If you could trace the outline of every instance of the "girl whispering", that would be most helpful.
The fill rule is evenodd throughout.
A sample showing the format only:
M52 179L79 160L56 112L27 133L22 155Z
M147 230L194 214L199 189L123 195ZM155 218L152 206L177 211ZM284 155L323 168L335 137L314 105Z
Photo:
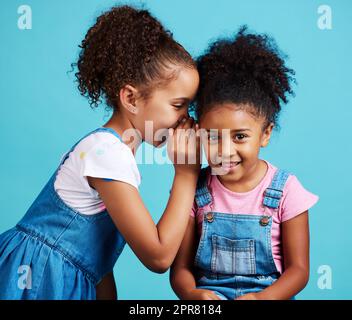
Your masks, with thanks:
M85 135L65 154L49 180L23 217L16 226L0 235L0 299L115 299L117 294L113 274L113 267L127 242L144 265L154 272L162 273L168 269L175 257L187 225L188 213L191 209L200 166L198 161L188 164L174 163L175 175L168 204L159 222L155 225L139 194L140 176L134 155L138 146L144 141L157 147L166 139L154 139L154 133L162 131L164 138L168 136L168 156L174 160L176 155L197 158L197 140L189 137L189 131L180 129L197 129L193 119L187 117L188 104L195 96L199 80L196 66L190 55L147 10L139 10L129 6L115 7L101 15L87 33L82 43L76 73L80 92L89 99L91 106L96 107L102 99L114 112L109 122ZM153 122L153 132L146 132L146 121Z
M307 285L309 274L309 242L308 211L319 198L305 189L296 176L275 166L266 160L259 158L260 149L268 145L273 129L277 124L278 116L283 104L287 103L287 95L292 94L291 85L294 72L286 66L273 40L267 36L249 33L243 26L234 38L218 40L198 60L198 68L200 75L200 86L196 99L196 113L202 133L203 143L209 166L201 170L193 207L185 236L170 273L171 284L179 299L291 299Z

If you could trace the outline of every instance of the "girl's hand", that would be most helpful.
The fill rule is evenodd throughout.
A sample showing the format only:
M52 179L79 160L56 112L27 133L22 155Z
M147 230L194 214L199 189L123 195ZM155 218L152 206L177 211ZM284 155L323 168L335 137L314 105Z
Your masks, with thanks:
M236 300L260 300L260 295L259 297L258 293L250 293L246 294L235 299Z
M200 168L200 159L201 155L200 146L200 138L198 130L198 124L195 123L194 119L191 117L187 119L185 117L178 125L175 129L169 129L169 133L167 149L169 158L173 162L175 169L175 173L193 173L198 175Z
M184 297L184 300L220 300L222 299L213 292L214 291L203 289L193 289L187 293Z

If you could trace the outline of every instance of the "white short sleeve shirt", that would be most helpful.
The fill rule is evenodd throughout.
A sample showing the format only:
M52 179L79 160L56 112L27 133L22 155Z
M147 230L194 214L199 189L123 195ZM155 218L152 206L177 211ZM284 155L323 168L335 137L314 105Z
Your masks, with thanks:
M55 190L63 201L70 207L83 214L95 214L105 210L105 206L96 190L90 187L88 183L87 176L117 180L129 184L138 189L141 181L141 177L132 150L117 137L109 132L100 131L90 134L79 142L64 163L60 167L54 185Z

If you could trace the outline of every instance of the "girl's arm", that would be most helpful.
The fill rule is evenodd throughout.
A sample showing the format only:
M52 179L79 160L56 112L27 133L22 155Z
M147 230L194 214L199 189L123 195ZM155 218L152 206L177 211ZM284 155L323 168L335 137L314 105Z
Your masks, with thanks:
M176 159L176 152L187 157L198 155L196 164L175 164L175 175L169 199L165 210L157 225L155 225L150 214L145 207L143 202L137 189L131 185L120 181L105 181L99 178L88 177L89 184L96 189L105 205L116 226L126 241L137 256L146 267L155 272L162 273L166 271L170 266L175 257L183 237L187 225L189 213L191 210L194 198L197 180L200 168L199 149L199 137L196 139L183 139L182 135L176 134L177 130L169 137L173 143L168 152L173 153L173 159ZM180 127L187 130L191 127L196 128L191 119Z
M96 289L96 299L99 300L115 300L117 299L117 295L115 282L113 274L113 271L105 276L104 276L102 280L97 284Z
M210 290L196 289L196 281L193 274L194 272L193 263L194 265L194 259L197 247L197 242L195 234L195 218L189 217L187 229L176 257L170 269L170 282L173 289L177 296L182 300L219 300L221 299Z
M309 277L309 235L308 212L306 211L294 218L282 223L282 238L284 262L284 271L280 278L270 286L258 293L248 294L238 298L239 300L248 299L289 299L303 289L307 284Z

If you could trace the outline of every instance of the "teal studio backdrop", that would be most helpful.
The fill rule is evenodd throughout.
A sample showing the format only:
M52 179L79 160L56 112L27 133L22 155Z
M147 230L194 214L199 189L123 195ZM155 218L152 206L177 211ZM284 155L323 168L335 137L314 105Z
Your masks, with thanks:
M352 217L350 205L351 189L351 148L352 92L351 88L352 58L352 2L347 0L294 0L250 0L246 1L224 0L211 1L199 0L151 0L145 1L123 2L145 6L171 30L178 41L195 56L201 53L210 41L220 35L227 36L236 31L240 25L247 24L251 30L268 33L275 38L280 48L289 56L288 65L296 70L297 83L295 87L296 97L291 99L280 118L281 131L275 132L269 147L262 151L261 156L279 167L288 169L297 175L307 189L320 196L320 201L310 212L311 248L311 271L309 284L296 298L301 299L352 299L352 283L350 275L352 268ZM76 61L81 40L98 15L119 2L107 0L2 0L0 6L0 88L1 122L0 194L1 200L0 233L11 227L20 219L51 175L65 151L83 135L106 122L109 116L102 105L98 110L91 110L87 101L78 94L73 73L68 73L71 63ZM114 269L120 299L177 299L169 284L168 274L155 274L146 269L127 245ZM142 177L141 194L156 223L159 219L167 202L173 176L173 167L169 164L138 164ZM21 30L17 25L22 13L17 10L23 4L28 5L32 12L32 29Z

